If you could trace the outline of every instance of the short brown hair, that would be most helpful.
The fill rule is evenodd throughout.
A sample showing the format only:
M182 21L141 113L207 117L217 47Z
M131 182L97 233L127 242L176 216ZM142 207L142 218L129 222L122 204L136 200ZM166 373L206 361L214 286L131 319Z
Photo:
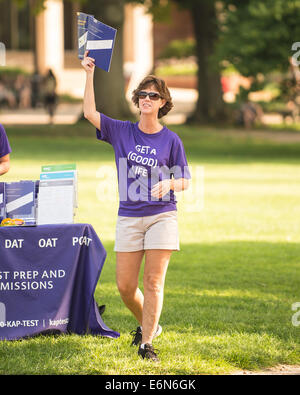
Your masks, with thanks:
M134 104L138 107L139 103L139 98L138 93L149 86L154 85L157 90L162 98L166 100L166 102L164 106L160 109L159 110L158 114L158 118L160 118L167 114L172 108L173 106L172 99L168 88L164 80L157 77L153 75L149 75L143 79L140 83L138 87L133 91L132 100Z

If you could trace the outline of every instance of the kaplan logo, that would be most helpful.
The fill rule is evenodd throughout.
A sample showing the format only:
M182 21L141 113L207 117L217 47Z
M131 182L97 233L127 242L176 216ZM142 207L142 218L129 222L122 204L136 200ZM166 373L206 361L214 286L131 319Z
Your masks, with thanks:
M0 42L0 66L5 66L6 64L6 48L4 43Z
M0 327L4 327L6 322L6 309L5 304L0 302Z

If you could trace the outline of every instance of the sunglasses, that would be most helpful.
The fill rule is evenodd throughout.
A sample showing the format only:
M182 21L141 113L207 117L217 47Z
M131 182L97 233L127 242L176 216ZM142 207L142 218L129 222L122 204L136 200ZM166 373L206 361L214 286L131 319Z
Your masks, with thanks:
M149 99L155 101L160 100L158 99L162 98L158 93L154 92L139 91L138 96L139 98L144 99L148 96L149 96Z

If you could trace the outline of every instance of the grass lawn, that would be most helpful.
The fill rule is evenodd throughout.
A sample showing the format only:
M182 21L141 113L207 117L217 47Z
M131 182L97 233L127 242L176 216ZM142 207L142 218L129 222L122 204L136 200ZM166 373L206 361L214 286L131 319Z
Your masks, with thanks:
M79 173L79 206L76 222L92 223L108 254L95 295L98 303L107 305L103 318L109 327L120 332L120 339L70 335L40 337L12 342L0 341L0 374L224 374L240 369L257 369L278 364L300 364L300 327L292 326L292 304L300 301L300 144L280 144L248 137L229 136L220 129L179 126L173 128L183 140L195 182L190 192L180 197L178 207L182 250L173 254L166 278L164 306L160 322L163 327L162 335L153 343L159 349L161 362L157 364L141 360L137 355L137 349L129 346L131 339L129 332L138 325L121 301L115 282L115 256L113 250L115 226L118 205L113 150L108 144L96 141L93 128L85 121L73 126L58 126L6 127L13 150L11 171L0 180L9 181L24 179L37 179L42 164L77 162ZM199 174L204 174L204 201L198 199L196 184L203 190ZM108 177L113 180L107 185Z

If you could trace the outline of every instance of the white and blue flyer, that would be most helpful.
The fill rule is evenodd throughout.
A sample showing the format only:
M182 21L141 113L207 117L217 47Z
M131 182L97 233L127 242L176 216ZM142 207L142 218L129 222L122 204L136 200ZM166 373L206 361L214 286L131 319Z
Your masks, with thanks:
M88 56L94 58L96 66L108 72L110 69L111 62L117 30L114 28L99 21L91 15L83 13L77 13L78 23L78 57L82 59L86 50L89 51Z

